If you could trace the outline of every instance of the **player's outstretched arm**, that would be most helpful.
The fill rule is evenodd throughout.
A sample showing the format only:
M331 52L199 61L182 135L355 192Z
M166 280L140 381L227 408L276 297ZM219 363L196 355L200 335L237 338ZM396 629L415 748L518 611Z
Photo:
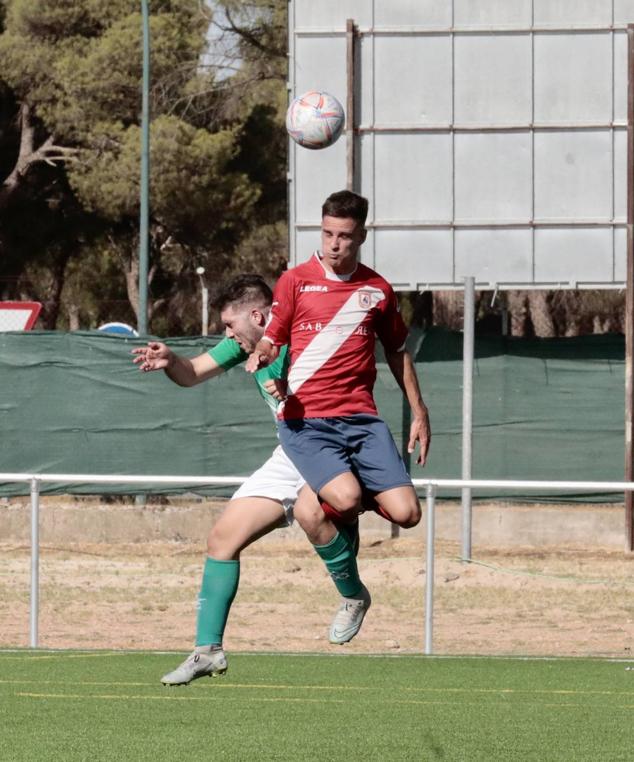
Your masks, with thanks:
M417 442L420 447L419 455L416 462L421 465L425 464L431 440L431 429L429 419L428 410L423 400L413 362L409 353L405 350L391 352L386 352L386 358L391 371L407 398L412 412L412 420L408 445L408 453L414 453Z
M259 369L267 366L274 362L279 354L279 348L266 339L262 339L257 343L253 352L248 358L245 366L245 370L250 373L254 373Z
M133 361L143 373L159 370L163 370L170 379L177 384L184 387L190 387L222 373L223 369L208 353L204 353L194 358L186 358L176 354L168 346L161 342L149 342L146 346L133 349L131 353L135 356Z

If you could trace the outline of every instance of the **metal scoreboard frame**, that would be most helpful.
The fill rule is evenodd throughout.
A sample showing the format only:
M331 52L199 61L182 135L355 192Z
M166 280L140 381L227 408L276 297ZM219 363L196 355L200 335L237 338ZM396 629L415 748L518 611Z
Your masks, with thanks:
M476 289L625 288L627 277L627 137L628 113L627 22L634 19L634 0L322 0L289 0L289 90L292 97L312 88L332 92L346 107L347 133L333 147L313 152L289 142L289 224L291 266L305 260L319 244L320 205L330 192L349 186L369 198L368 238L362 250L362 260L385 276L399 290L463 289L465 277L474 276Z
M318 0L289 0L289 89L291 98L311 88L329 91L346 106L346 135L332 147L310 152L289 141L289 251L291 267L306 260L319 245L320 205L331 192L347 187L369 197L368 237L361 251L362 261L380 272L398 291L465 289L463 407L463 480L471 476L473 337L473 298L475 289L626 289L625 479L634 482L634 24L634 0ZM471 557L471 491L463 490L463 558ZM625 493L626 550L634 551L634 497Z

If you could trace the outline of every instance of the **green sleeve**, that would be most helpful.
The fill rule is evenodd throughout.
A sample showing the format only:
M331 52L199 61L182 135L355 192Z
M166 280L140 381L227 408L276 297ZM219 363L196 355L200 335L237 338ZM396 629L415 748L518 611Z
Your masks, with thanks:
M260 369L254 373L254 377L260 394L267 403L275 417L277 407L279 403L273 396L268 393L264 387L267 380L274 379L286 379L289 364L288 347L283 345L276 360L270 365Z
M270 371L269 378L285 379L287 378L290 359L287 345L283 345L280 349L280 352L277 358L270 367Z
M288 375L288 373L290 362L290 355L288 351L288 345L285 345L282 349L280 354L282 355L282 365L281 370L282 374L281 378L286 379Z
M221 342L207 352L217 364L225 370L229 369L248 359L248 354L244 351L234 339L224 338Z

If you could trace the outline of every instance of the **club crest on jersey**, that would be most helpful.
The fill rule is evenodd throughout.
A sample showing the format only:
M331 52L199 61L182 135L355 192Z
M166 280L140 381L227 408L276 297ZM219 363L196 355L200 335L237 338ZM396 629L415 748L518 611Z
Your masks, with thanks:
M372 306L372 292L366 291L359 291L358 293L359 305L362 309L369 310Z

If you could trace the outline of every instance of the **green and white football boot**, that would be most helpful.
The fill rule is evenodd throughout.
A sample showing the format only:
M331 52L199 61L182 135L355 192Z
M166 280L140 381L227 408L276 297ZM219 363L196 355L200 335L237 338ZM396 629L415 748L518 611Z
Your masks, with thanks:
M205 676L216 677L225 674L227 670L227 661L223 649L217 649L207 652L199 652L195 651L173 671L166 674L161 678L161 682L167 686L187 685L194 680Z
M340 607L336 613L331 625L329 636L330 643L340 645L348 642L358 634L365 616L371 604L371 597L367 588L363 585L359 596L355 598L342 598L342 602Z

